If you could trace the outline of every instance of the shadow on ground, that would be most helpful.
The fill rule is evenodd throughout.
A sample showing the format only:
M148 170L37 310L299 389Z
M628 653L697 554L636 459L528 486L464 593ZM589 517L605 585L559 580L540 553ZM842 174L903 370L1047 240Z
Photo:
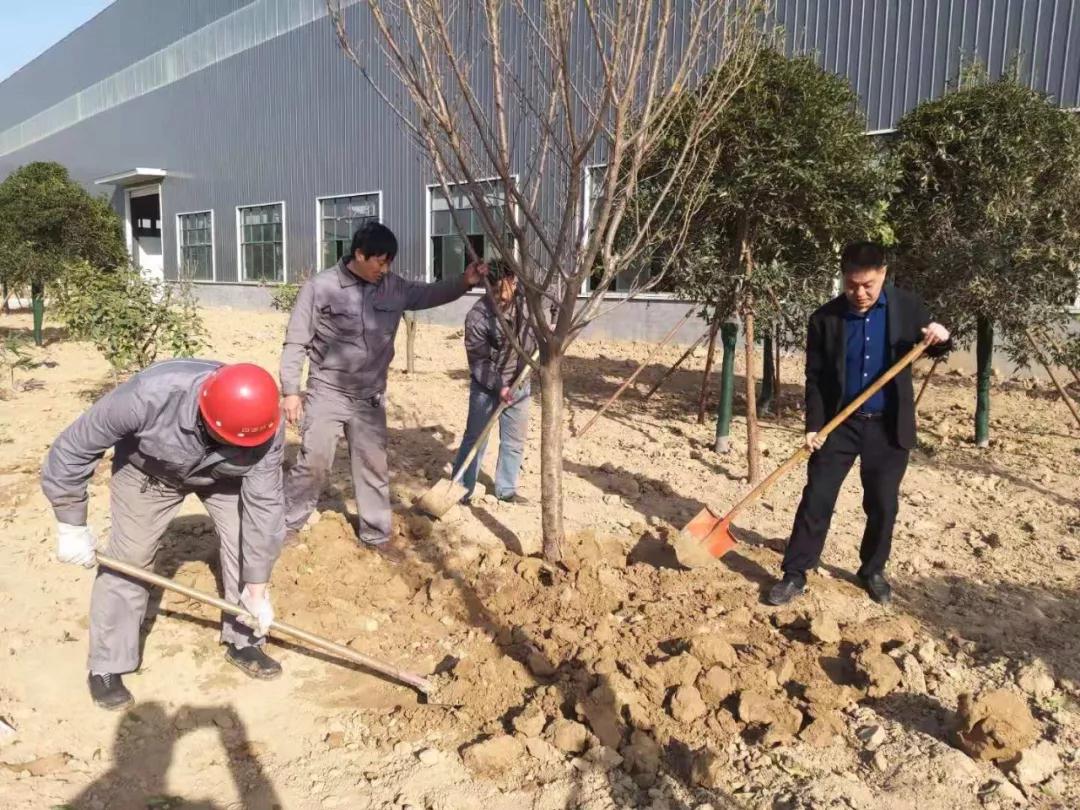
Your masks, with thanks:
M158 702L144 702L126 711L119 723L111 754L112 768L80 792L67 806L79 810L94 810L105 807L114 810L182 807L186 810L218 810L225 805L209 800L189 801L183 796L169 795L167 775L177 742L188 733L200 729L213 729L224 749L236 793L242 797L240 807L252 810L275 810L282 807L274 787L259 759L258 751L252 746L241 718L231 705L182 707L173 716Z

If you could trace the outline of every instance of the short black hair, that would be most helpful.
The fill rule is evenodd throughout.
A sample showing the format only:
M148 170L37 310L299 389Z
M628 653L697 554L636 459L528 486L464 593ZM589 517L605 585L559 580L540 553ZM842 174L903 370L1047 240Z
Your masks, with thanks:
M385 256L390 262L394 259L398 250L398 243L395 235L389 228L378 222L371 221L363 224L355 232L352 240L349 259L353 258L358 250L366 258Z
M843 274L859 270L884 268L887 263L887 257L885 249L881 244L870 241L858 241L847 244L844 248L841 255L841 270Z
M496 283L504 278L515 278L516 274L512 266L503 259L499 258L487 262L489 272L488 275L489 282Z

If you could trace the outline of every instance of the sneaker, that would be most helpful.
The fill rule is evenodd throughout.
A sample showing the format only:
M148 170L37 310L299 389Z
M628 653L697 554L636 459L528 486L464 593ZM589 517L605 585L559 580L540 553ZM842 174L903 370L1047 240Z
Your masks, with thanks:
M515 492L508 496L498 496L498 500L501 502L516 505L529 505L531 502L523 496Z
M281 665L266 654L261 647L252 645L243 647L229 644L226 649L225 656L228 661L243 671L252 678L268 680L278 677L282 671Z
M89 690L94 703L99 707L109 710L118 710L126 707L134 702L132 694L123 684L121 674L98 674L90 673L88 677Z
M803 594L806 588L805 581L789 575L785 575L782 580L772 587L767 597L767 601L770 605L777 606L785 605Z
M873 601L882 605L887 605L891 600L892 588L881 572L877 572L866 577L859 573L858 577L859 581L870 596Z

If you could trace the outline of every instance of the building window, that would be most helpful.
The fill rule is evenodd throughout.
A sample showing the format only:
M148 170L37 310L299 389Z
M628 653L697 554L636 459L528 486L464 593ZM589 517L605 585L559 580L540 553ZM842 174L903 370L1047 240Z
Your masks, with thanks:
M178 214L179 254L179 273L181 278L199 281L214 281L213 244L213 216L212 211Z
M353 235L364 223L381 220L380 193L376 193L318 198L318 206L321 268L328 268L335 264L340 258L348 253Z
M284 202L238 208L241 280L251 282L285 282L284 251Z
M585 172L585 198L586 240L595 230L596 204L603 196L606 171L606 165L589 166ZM609 288L609 292L624 294L648 281L641 277L641 269L629 268L617 274ZM663 261L661 257L648 259L647 277L651 278L663 272ZM599 265L599 256L593 274L585 281L585 292L591 292L602 276L602 269ZM649 290L649 294L673 292L670 272L660 283Z
M474 209L468 196L460 190L460 185L451 185L449 199L441 186L431 186L429 196L429 227L431 255L431 274L436 281L461 276L470 258L465 246L466 240L472 247L475 254L485 260L495 259L498 255L495 247L485 235L481 217ZM501 181L480 182L485 206L489 208L497 221L505 216L504 209L506 198L504 186ZM506 237L507 243L513 238L508 229ZM461 224L461 231L455 221L455 217Z

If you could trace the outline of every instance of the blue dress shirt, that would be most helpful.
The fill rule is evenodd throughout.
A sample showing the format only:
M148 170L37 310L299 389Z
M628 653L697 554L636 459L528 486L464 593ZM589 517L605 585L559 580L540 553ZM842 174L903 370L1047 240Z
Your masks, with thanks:
M846 348L845 364L844 405L849 403L879 377L889 367L889 350L887 334L887 300L884 288L878 299L868 312L860 314L850 310L844 315L844 325ZM861 413L880 413L885 411L887 402L887 387L877 392L858 409Z

